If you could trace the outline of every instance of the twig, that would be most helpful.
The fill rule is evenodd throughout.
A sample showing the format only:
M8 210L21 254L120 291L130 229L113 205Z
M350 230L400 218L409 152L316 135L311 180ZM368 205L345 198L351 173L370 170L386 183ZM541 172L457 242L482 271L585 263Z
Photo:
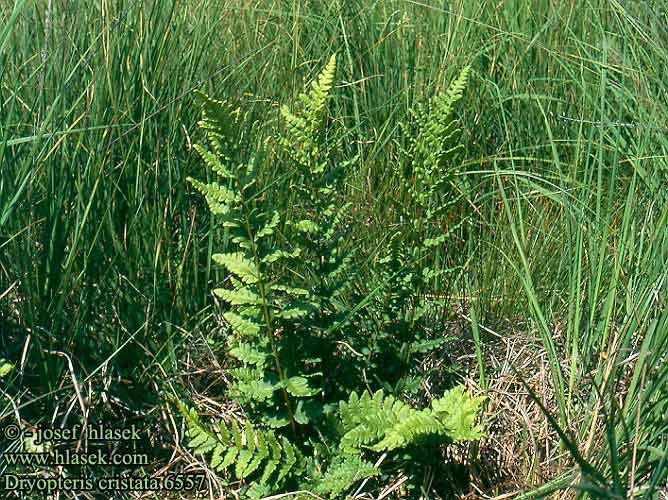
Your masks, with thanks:
M360 493L366 484L369 480L369 477L368 477L364 479L364 480L358 488L353 495L353 498L356 498ZM376 468L380 466L387 456L387 454L385 451L379 458L374 465Z
M83 398L81 392L76 376L75 376L73 364L71 358L67 353L60 351L48 351L49 353L61 356L65 358L68 363L68 367L73 385L79 404L81 408L82 414L84 421L84 428L87 421L87 409Z
M381 500L397 489L406 481L407 481L408 477L404 475L403 477L393 485L387 489L384 490L376 500Z

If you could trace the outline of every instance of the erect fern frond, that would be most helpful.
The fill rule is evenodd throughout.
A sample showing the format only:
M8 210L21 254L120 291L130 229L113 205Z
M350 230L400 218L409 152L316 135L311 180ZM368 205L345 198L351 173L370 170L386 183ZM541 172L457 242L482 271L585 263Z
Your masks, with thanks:
M393 221L401 225L401 229L389 235L389 242L374 264L373 272L380 286L373 300L373 307L367 308L366 327L377 340L366 368L367 372L373 371L386 382L384 390L394 392L419 389L419 384L412 384L412 389L406 386L412 377L411 370L417 366L416 345L421 345L424 351L439 345L430 333L435 328L428 328L427 322L431 320L434 301L429 296L434 286L444 287L443 280L455 269L445 263L454 260L457 247L464 238L455 238L468 219L471 211L466 199L470 191L457 154L464 147L460 144L458 121L453 111L456 104L462 99L470 71L468 67L463 69L446 90L415 106L410 112L407 120L400 123L399 156L395 164L396 181L402 194L393 201ZM399 362L386 363L387 351L410 353L399 357Z
M311 122L315 126L319 125L320 115L324 109L332 87L333 82L336 69L336 56L332 55L317 79L312 82L311 89L308 95L308 99L303 99L306 105L306 111L305 116L306 120Z
M460 72L459 76L451 83L446 93L448 97L447 101L447 111L449 112L454 104L458 101L463 97L463 93L467 85L470 72L470 66L465 66Z
M322 71L312 83L310 91L299 95L300 110L293 112L285 104L280 109L286 128L286 134L277 140L288 154L300 165L308 169L312 174L321 174L324 170L329 152L318 132L322 127L324 114L333 84L336 67L336 56L332 55Z
M215 289L214 293L224 301L227 309L224 316L230 327L227 353L231 359L230 373L232 378L228 394L240 404L250 403L246 414L278 428L287 421L294 429L297 423L304 425L319 411L300 412L296 410L303 401L321 392L322 372L315 364L330 360L335 349L333 341L325 348L323 335L337 319L338 312L335 297L344 290L351 273L345 273L350 261L341 235L346 229L346 213L350 213L350 205L342 203L340 167L347 163L335 161L332 144L325 140L327 107L335 76L336 59L333 55L293 108L281 107L284 129L277 140L264 143L281 146L284 155L277 155L297 174L289 186L295 191L296 211L278 213L271 197L276 195L262 173L260 161L266 158L264 149L239 147L244 138L239 126L246 116L226 101L219 101L202 94L202 118L198 125L206 132L210 147L194 147L205 164L221 178L220 184L188 179L194 187L204 195L212 211L220 215L232 250L213 255L213 260L228 272L228 286ZM304 352L306 361L285 353ZM310 403L321 406L321 402L311 399ZM322 350L328 350L328 356L320 356Z

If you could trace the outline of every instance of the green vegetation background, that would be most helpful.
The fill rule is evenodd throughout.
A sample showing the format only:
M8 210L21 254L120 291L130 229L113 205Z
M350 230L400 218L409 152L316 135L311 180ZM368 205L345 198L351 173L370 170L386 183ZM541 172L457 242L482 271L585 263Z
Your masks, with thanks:
M348 131L347 154L362 153L362 167L346 184L352 204L368 218L368 231L358 235L362 247L386 230L388 200L401 196L402 188L390 175L397 125L419 99L443 89L465 64L472 66L468 89L459 107L475 221L462 236L462 247L439 255L441 266L463 266L455 278L432 291L466 307L482 390L494 382L483 359L487 344L510 323L530 334L546 351L555 400L552 423L571 433L564 446L564 472L580 459L592 467L582 484L593 495L656 494L644 488L666 486L668 428L666 275L668 271L667 56L668 17L663 2L627 2L619 0L434 2L395 0L361 1L240 1L21 0L0 6L0 355L18 367L5 380L7 392L20 395L22 416L30 421L60 410L57 396L71 394L70 366L61 351L71 356L75 376L139 415L161 404L155 381L181 378L194 345L206 346L215 312L210 290L225 277L210 258L225 245L214 219L185 180L208 175L190 147L199 113L192 90L240 101L263 123L266 137L275 131L278 104L291 101L334 51L339 53L338 85L331 107ZM90 412L109 419L109 405L98 404ZM526 484L543 483L528 467ZM10 404L2 417L13 418Z

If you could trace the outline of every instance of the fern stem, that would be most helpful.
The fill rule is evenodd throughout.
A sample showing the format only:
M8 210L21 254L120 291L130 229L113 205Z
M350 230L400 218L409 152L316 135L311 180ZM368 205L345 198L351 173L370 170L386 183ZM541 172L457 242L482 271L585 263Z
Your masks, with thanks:
M267 328L269 340L275 365L280 382L285 382L285 377L284 373L276 345L275 335L271 324L271 320L267 304L265 285L263 278L263 273L260 272L258 278L258 287L262 302L263 316ZM257 247L255 243L253 232L250 226L250 213L248 212L246 203L244 201L243 205L245 214L246 229L256 267L259 271L261 263L257 251ZM295 436L297 434L295 421L288 393L285 387L281 387L281 391L286 407L292 431Z

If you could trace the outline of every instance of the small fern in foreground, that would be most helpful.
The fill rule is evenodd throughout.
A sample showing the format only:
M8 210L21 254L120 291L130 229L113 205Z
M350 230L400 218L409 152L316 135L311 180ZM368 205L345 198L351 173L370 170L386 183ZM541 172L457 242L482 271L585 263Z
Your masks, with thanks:
M284 485L287 478L298 473L304 468L305 460L299 449L292 445L286 437L277 437L273 432L255 429L249 420L240 425L235 420L228 424L219 420L215 432L202 424L196 411L177 401L177 405L186 422L188 440L187 445L194 453L208 455L211 468L241 482L248 482L255 491L262 491L270 482L273 488Z
M382 391L378 391L372 396L366 391L360 398L354 392L347 402L340 402L339 412L344 432L341 442L342 448L348 452L358 453L361 448L366 448L380 452L404 448L416 443L422 438L438 436L451 441L477 440L482 436L482 427L474 423L483 399L482 397L470 397L464 391L463 387L459 386L446 392L442 398L432 401L431 409L417 410L390 395L385 397Z

